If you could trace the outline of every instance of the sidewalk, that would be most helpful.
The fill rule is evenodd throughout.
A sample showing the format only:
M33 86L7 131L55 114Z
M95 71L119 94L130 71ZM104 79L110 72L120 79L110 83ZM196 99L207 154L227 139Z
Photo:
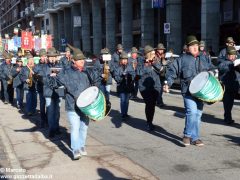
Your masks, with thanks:
M37 129L36 124L39 118L38 116L34 116L28 119L15 108L9 105L5 105L0 100L0 135L11 167L1 168L1 174L10 175L21 175L21 177L28 177L28 179L37 179L76 180L117 179L157 179L147 170L143 168L129 159L115 152L108 146L106 146L88 135L87 144L88 157L83 157L77 161L72 161L72 155L69 146L69 132L66 120L62 115L61 122L61 130L63 133L59 136L50 140L47 137L47 129ZM92 130L90 126L88 130Z

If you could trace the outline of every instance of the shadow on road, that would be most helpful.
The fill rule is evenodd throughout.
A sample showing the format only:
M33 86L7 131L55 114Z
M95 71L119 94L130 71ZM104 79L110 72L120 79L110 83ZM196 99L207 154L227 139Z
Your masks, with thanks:
M221 135L224 137L228 139L228 141L229 141L236 144L236 145L240 145L240 137L239 136L225 135Z
M23 114L22 116L23 120L29 120L32 124L36 125L34 127L26 129L16 129L13 131L18 132L34 132L38 131L42 133L44 137L53 143L63 152L68 156L71 158L72 158L72 153L70 149L70 136L68 132L67 133L67 128L61 126L59 127L60 129L61 134L57 135L54 136L56 137L50 138L48 136L48 127L42 128L41 129L39 125L40 123L40 115L38 112L36 115L32 116L27 116ZM66 143L68 146L67 148L65 145Z
M112 118L111 119L112 122L115 126L115 128L120 128L122 126L121 115L119 111L112 109L109 114L108 116Z
M225 124L223 120L223 118L218 118L213 115L204 113L204 111L203 109L202 122L207 123L216 124L221 125L228 126L230 125ZM160 109L165 110L169 110L174 111L174 116L180 118L185 118L185 111L184 107L173 106L169 106L167 105L165 106L160 108ZM237 128L239 128L240 130L240 124L236 123L235 123L230 126ZM207 108L209 107L205 105L205 108Z
M98 168L97 171L99 176L101 177L100 180L107 180L105 179L114 180L131 180L129 179L117 177L111 172L109 170L101 168Z
M143 131L148 132L146 129L146 120L140 119L139 118L131 117L128 119L124 121L122 121L119 111L113 110L112 109L109 115L111 118L112 123L114 124L116 128L120 128L122 125L122 123L124 123L132 127ZM149 133L158 137L162 138L175 144L181 147L184 147L182 143L181 144L182 138L177 136L173 134L172 134L163 128L157 125L155 125L155 130L150 132Z

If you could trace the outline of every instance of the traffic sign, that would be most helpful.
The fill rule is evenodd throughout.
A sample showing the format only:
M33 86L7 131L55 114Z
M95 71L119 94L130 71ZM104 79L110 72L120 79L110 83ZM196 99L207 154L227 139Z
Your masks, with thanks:
M164 34L170 34L170 23L164 23Z

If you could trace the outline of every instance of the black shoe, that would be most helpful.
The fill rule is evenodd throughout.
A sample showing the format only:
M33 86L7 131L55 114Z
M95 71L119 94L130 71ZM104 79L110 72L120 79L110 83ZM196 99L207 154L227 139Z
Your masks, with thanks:
M137 98L137 96L131 96L130 99L132 100L136 100Z
M230 125L235 123L235 121L233 120L227 120L229 121L225 121L224 120L225 124Z
M57 135L61 135L63 133L59 130L56 130L55 133Z
M49 138L54 138L55 136L55 132L54 131L50 131L48 135Z
M147 126L147 131L152 131L156 128L155 127L152 123L148 123Z
M126 115L122 115L121 117L123 122L124 121L126 120Z

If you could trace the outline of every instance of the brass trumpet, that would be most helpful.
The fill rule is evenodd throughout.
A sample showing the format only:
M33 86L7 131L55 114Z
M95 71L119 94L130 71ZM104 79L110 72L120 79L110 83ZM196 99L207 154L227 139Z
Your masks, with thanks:
M104 78L103 78L106 83L109 77L109 66L105 60L104 64L103 75L104 73Z
M8 86L9 85L13 84L13 78L14 77L10 76L8 81L7 82Z
M27 64L27 67L30 71L28 76L29 82L28 83L28 87L32 87L33 83L33 77L34 73L32 69L33 68L30 68Z

